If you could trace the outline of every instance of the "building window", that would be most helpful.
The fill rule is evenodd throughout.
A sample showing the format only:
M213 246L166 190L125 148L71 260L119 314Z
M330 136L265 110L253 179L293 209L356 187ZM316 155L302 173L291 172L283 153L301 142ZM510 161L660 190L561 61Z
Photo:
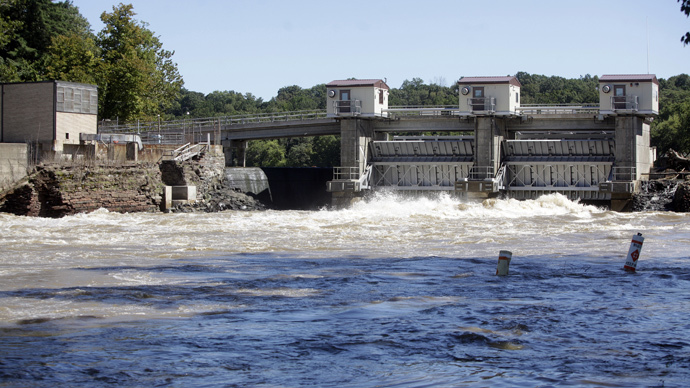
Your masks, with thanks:
M69 133L65 133L65 139L68 140L69 140Z
M96 114L98 113L98 104L97 91L92 88L62 85L64 86L58 86L56 94L56 108L57 112Z
M384 94L383 90L379 90L379 104L383 104L384 102Z

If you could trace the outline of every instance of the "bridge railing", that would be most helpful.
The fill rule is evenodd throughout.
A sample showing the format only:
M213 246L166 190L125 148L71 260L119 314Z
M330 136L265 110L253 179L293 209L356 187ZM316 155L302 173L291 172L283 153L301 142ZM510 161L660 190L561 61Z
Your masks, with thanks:
M524 114L530 114L534 115L543 114L580 114L584 113L599 114L599 104L521 104L516 110Z
M114 123L110 121L103 120L99 122L98 129L98 133L133 133L156 132L162 136L170 133L191 134L195 133L208 132L237 125L260 123L313 120L327 118L327 113L325 109L320 110L307 110L283 112L278 112L244 115L236 115L198 118L165 120L144 121L140 121L124 123Z
M459 114L459 106L455 105L440 105L436 106L391 106L386 109L382 109L382 111L394 116L455 116Z

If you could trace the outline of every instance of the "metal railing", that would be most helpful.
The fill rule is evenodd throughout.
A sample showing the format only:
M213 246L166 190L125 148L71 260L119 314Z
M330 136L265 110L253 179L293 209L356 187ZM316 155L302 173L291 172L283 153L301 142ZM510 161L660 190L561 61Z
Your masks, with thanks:
M333 180L358 180L360 177L360 172L358 167L333 167Z
M473 166L470 170L468 175L468 179L473 180L490 180L494 178L494 168L491 166Z
M118 124L114 124L110 121L103 120L99 122L98 131L100 133L106 132L111 133L135 133L158 132L163 136L163 132L172 133L191 134L195 133L208 132L236 125L277 122L314 120L327 118L326 109L319 109L317 110L308 110L284 112L278 112L244 115L236 115L198 118L166 120L140 121Z
M610 178L609 180L614 182L619 181L636 181L637 177L636 167L618 167L614 166L611 170Z
M166 156L173 160L178 161L185 161L190 159L198 155L207 151L210 145L207 141L206 143L202 143L194 144L188 143L172 151Z
M611 106L613 110L624 110L637 111L639 104L639 100L638 96L634 95L627 96L614 96L610 97L611 101Z
M483 97L479 98L468 98L467 101L468 107L473 111L479 111L494 112L495 108L496 102L494 97Z
M535 115L542 114L583 114L581 113L596 114L599 112L599 104L523 104L515 109L524 114L531 114Z
M386 109L382 109L382 112L384 112L398 116L455 116L459 114L459 107L455 105L440 105L438 106L392 106Z
M333 101L334 113L337 115L361 115L361 100L337 100Z

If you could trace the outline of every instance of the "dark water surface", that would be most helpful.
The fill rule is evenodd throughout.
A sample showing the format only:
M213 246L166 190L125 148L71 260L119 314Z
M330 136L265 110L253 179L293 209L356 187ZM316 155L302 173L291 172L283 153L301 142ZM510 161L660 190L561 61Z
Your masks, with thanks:
M342 211L235 213L207 215L124 215L102 212L52 221L0 215L0 239L5 252L0 260L0 387L94 387L119 386L208 387L339 387L562 386L681 387L690 382L690 265L690 216L665 213L620 214L580 205L555 196L527 202L503 201L467 204L443 197L433 201L383 198ZM636 274L622 271L631 236L639 230L646 238ZM514 251L509 277L495 277L498 249Z

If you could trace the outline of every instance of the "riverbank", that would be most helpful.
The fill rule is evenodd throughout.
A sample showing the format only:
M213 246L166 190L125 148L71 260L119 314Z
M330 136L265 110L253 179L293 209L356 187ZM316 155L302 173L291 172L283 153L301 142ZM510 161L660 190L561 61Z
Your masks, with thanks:
M103 208L113 212L128 213L169 211L174 212L238 210L260 210L266 207L248 195L234 191L224 185L224 159L222 155L207 154L184 162L166 161L155 163L77 164L62 165L50 164L36 166L32 173L13 187L0 195L0 211L17 215L57 218L78 213L87 213ZM167 207L163 195L166 186L196 186L196 197L182 203Z

